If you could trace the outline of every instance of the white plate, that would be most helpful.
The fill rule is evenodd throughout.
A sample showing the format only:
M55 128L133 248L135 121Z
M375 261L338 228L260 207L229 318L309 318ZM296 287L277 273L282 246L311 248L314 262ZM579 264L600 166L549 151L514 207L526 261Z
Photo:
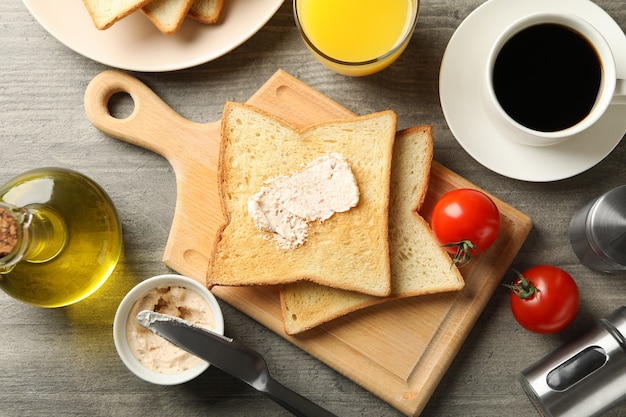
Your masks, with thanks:
M595 126L560 144L543 147L526 146L506 138L514 132L492 123L481 103L481 92L484 88L487 57L490 49L499 33L514 21L528 14L540 11L564 11L577 15L593 24L605 37L615 54L618 78L626 78L626 37L617 23L599 7L587 0L490 0L473 11L460 25L452 37L445 51L440 70L440 99L445 118L453 134L462 147L478 162L495 172L514 179L537 182L552 181L568 178L585 171L603 160L618 144L626 131L626 106L612 105Z
M191 67L213 60L229 52L246 41L266 24L282 4L284 0L226 0L220 24L206 26L188 18L175 36L164 35L139 11L122 19L106 30L100 31L95 28L82 0L65 0L60 2L52 0L22 0L29 11L48 32L66 46L78 53L93 60L112 67L133 71L150 72L172 71Z

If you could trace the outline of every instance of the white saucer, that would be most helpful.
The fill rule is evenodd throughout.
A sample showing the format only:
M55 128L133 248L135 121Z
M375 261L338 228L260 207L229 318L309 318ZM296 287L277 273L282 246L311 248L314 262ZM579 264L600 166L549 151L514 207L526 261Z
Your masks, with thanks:
M563 11L577 15L594 25L604 36L614 52L618 78L626 78L626 37L617 23L597 5L587 0L489 0L471 13L456 30L445 51L440 70L440 99L445 118L453 134L461 146L477 161L494 172L515 179L537 182L554 181L571 177L585 171L602 161L618 144L626 131L626 106L612 105L593 127L560 144L543 147L526 146L509 139L507 135L516 134L491 121L482 103L482 95L488 54L499 33L516 20L528 14L540 11Z

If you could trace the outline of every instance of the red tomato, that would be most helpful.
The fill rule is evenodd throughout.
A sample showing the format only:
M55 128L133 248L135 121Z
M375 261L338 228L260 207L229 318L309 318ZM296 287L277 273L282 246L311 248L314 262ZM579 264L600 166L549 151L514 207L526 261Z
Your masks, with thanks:
M433 210L431 222L432 229L437 238L447 251L455 255L453 262L463 264L469 261L471 255L476 255L488 249L496 239L500 230L500 213L494 202L482 192L474 189L456 189L443 195L436 204Z
M576 317L579 307L580 298L578 288L572 277L566 272L558 267L547 265L541 265L530 268L522 274L516 271L518 277L513 285L505 285L511 289L510 300L511 309L515 318L521 326L532 332L546 334L559 332L568 326Z

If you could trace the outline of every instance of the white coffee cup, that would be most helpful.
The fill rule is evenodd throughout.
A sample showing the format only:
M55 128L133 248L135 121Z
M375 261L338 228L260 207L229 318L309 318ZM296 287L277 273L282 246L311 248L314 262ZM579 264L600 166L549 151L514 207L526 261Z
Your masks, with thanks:
M553 145L571 138L587 129L596 123L612 103L626 104L626 81L617 78L614 55L607 41L597 29L580 17L564 12L542 12L528 15L516 21L507 27L496 40L489 53L486 69L486 90L487 104L499 125L512 130L511 134L506 136L510 139L526 145L537 146ZM548 129L539 128L529 123L523 123L519 117L503 107L502 92L498 96L494 82L494 69L498 59L505 47L511 47L509 42L521 33L528 33L529 28L534 30L543 25L564 27L584 40L596 53L599 72L597 83L597 94L593 97L596 84L590 85L587 99L589 106L580 111L581 117L570 124ZM533 104L548 103L548 100L538 100L535 103L520 107L533 110ZM541 72L547 77L551 68L545 65ZM509 95L509 102L515 103L516 97ZM520 91L532 91L532 89L520 87ZM565 77L567 71L562 71L555 75L561 74ZM542 93L545 89L537 89L536 93ZM573 92L578 100L578 90ZM576 84L569 87L576 90ZM560 111L561 107L551 107ZM542 62L534 62L540 66ZM566 100L566 104L572 101Z

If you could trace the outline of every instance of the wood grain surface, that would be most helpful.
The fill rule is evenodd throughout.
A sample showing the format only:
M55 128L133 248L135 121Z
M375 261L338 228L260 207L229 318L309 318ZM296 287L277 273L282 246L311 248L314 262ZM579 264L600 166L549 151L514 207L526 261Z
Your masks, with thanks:
M213 368L187 385L164 387L144 383L125 368L113 347L112 322L119 302L134 285L147 278L173 270L162 262L177 209L178 173L168 160L151 150L111 138L94 127L84 112L84 94L91 79L110 68L75 53L43 29L19 0L0 1L3 38L0 44L0 140L5 150L0 156L0 183L32 167L59 166L79 170L97 181L110 194L121 216L124 233L125 255L109 280L95 295L71 307L49 310L23 305L0 292L0 417L63 416L289 416L287 412L251 388ZM495 174L471 158L456 141L444 119L439 100L438 77L441 60L449 39L463 20L485 0L422 1L417 29L407 49L396 63L378 74L363 78L348 78L324 69L306 50L295 27L291 2L285 2L267 25L245 43L219 59L189 69L163 73L132 73L183 118L204 126L220 119L225 100L246 102L281 68L324 96L359 115L392 108L398 115L399 128L425 124L434 125L435 161L533 219L534 226L511 265L501 276L501 283L513 280L512 268L520 270L542 263L558 265L573 275L581 292L581 309L573 325L557 335L534 335L518 327L510 312L507 290L497 285L472 328L422 410L421 417L459 416L514 417L538 415L517 381L518 372L567 341L581 335L598 320L626 302L626 277L622 274L609 276L586 269L572 251L567 238L568 223L577 209L609 189L626 183L626 141L622 141L606 159L586 172L569 179L547 183L526 183ZM220 302L224 312L226 333L264 354L274 378L341 416L398 417L404 413L307 352L228 303ZM622 28L626 30L626 5L623 0L595 0ZM122 95L109 103L113 114L131 114L134 105ZM404 359L399 349L385 361L400 364ZM626 415L626 404L605 415L613 417ZM376 339L375 329L369 328L360 336L365 340ZM258 320L273 321L270 311ZM409 371L401 367L393 372L404 375Z

